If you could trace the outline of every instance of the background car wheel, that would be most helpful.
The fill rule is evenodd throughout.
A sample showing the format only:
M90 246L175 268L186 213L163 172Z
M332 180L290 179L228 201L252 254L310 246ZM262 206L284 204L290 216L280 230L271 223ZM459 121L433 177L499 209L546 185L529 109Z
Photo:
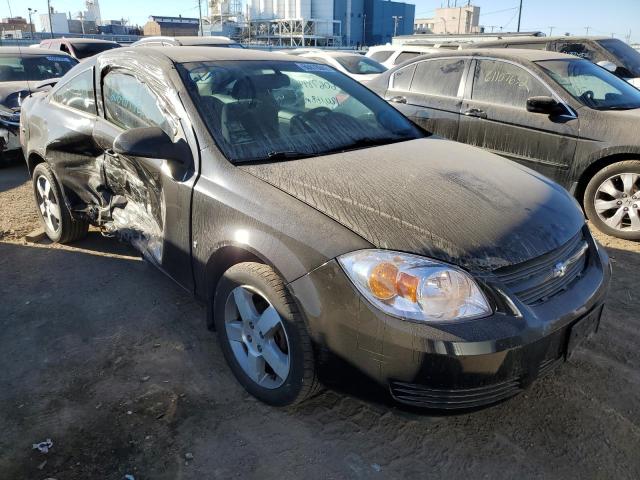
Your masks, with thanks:
M640 160L629 160L613 164L599 171L591 180L587 186L584 197L584 207L588 218L600 231L613 236L629 240L640 240Z
M222 350L231 369L238 380L249 393L268 404L282 406L299 403L317 392L319 388L312 345L303 320L295 303L278 274L270 266L246 261L227 270L217 286L214 299L214 321Z
M45 163L40 163L35 167L32 178L36 205L47 236L53 241L59 243L68 243L82 238L87 235L88 227L88 223L76 221L72 218L63 200L62 194L49 165Z

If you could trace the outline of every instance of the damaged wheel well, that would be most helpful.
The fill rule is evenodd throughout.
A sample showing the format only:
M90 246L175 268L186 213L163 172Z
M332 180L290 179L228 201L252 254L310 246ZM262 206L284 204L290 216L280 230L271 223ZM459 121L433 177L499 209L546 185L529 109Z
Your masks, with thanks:
M233 246L226 246L217 250L212 256L207 263L206 272L206 289L207 319L207 326L210 330L214 330L213 317L213 297L218 284L224 273L230 268L238 263L247 262L268 263L256 255L249 251L239 247Z
M27 162L28 170L31 177L35 168L38 164L45 162L45 159L39 155L35 153L31 153L28 158Z
M585 191L589 182L597 173L599 171L612 164L626 160L640 160L640 154L635 153L631 154L623 153L603 157L590 164L581 175L575 191L575 197L583 208L584 196Z

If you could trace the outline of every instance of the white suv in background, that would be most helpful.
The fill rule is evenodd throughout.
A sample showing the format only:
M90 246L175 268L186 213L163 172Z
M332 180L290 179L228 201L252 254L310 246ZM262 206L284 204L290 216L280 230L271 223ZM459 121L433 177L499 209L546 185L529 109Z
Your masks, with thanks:
M378 46L370 47L365 56L380 63L386 67L391 68L415 57L430 53L437 53L439 49L433 46L411 45L396 46L389 45Z

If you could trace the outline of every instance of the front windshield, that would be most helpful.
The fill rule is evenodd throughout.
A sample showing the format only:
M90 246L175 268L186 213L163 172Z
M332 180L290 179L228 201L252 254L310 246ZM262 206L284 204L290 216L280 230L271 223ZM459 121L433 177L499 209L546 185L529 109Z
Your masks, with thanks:
M63 76L74 66L78 63L75 59L69 56L52 54L53 55L0 55L0 82L25 81L39 81Z
M611 39L605 39L597 41L600 45L613 55L628 72L627 74L631 77L640 77L640 52L639 52L626 43L618 39L613 38Z
M376 61L370 58L359 55L347 55L343 56L338 56L334 58L348 72L352 74L360 74L364 75L369 74L379 74L384 72L388 69Z
M573 97L585 106L599 110L619 110L640 108L640 90L602 68L586 60L578 59L561 60L550 60L535 62L544 70L565 90Z
M88 43L74 43L73 48L77 58L82 59L87 58L107 50L120 47L120 45L116 43L86 42Z
M357 82L326 65L312 63L272 61L229 61L188 63L179 65L181 76L211 133L227 158L234 163L289 159L320 155L376 145L386 144L418 138L426 135L377 95L363 87Z

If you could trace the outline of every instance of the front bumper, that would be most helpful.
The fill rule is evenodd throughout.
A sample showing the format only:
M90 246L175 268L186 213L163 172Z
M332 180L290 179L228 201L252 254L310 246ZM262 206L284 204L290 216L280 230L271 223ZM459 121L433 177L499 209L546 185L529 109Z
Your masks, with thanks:
M516 394L565 359L571 328L582 319L594 317L597 327L610 280L611 271L606 253L592 246L589 265L581 276L565 291L534 307L512 300L517 314L512 311L499 311L486 318L446 324L427 324L409 321L385 315L366 301L354 288L336 261L331 261L289 285L304 312L312 338L389 389L395 399L404 403L436 409L471 408L493 403Z

